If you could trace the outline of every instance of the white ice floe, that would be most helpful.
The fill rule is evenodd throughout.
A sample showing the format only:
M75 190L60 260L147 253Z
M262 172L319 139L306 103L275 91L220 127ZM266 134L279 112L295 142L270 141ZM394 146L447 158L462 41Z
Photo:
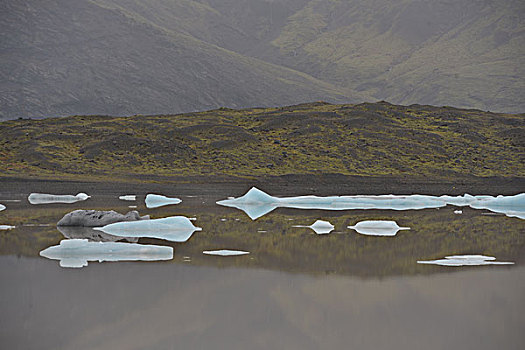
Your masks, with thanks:
M462 214L463 213L462 210L456 210L455 209L454 214Z
M469 266L492 265L510 265L515 263L513 262L506 262L494 261L497 259L494 257L479 255L456 255L454 256L448 256L443 259L436 260L422 261L417 261L417 263L422 264L431 264L445 266Z
M444 207L448 205L461 206L469 206L476 209L485 209L524 219L525 215L525 193L512 196L474 196L467 194L460 196L396 195L380 195L330 196L326 197L308 196L289 197L281 198L271 196L253 186L244 196L236 198L230 197L216 203L220 205L237 208L244 211L248 216L254 220L266 214L279 207L305 209L338 210L373 209L396 210L413 210Z
M6 209L6 207L4 205L0 204L0 211L2 211Z
M191 221L187 218L182 216L167 217L167 218L114 223L99 228L95 228L95 230L99 230L112 235L124 237L146 237L163 239L175 242L186 242L192 235L196 231L201 231L201 227L195 227Z
M80 268L88 265L88 261L150 261L169 260L173 259L173 247L150 245L145 245L130 243L106 242L90 242L86 239L72 239L68 240L62 240L59 245L49 247L40 252L40 255L49 259L60 260L60 267Z
M16 226L6 225L0 225L0 230L8 230L16 228L14 227Z
M316 234L327 234L334 230L334 227L330 222L321 220L316 220L313 224L309 226L301 225L295 225L292 227L303 227L312 229Z
M383 236L395 236L399 230L409 230L409 227L399 227L398 224L394 221L368 220L370 221L363 221L359 222L354 226L348 226L348 228L354 229L359 233L364 235Z
M230 250L214 250L210 251L203 251L203 254L209 255L226 256L237 256L250 254L250 253L246 251Z
M121 200L128 201L135 201L136 199L136 195L123 195L119 196L120 201Z
M84 193L79 193L76 195L59 195L49 194L35 193L31 193L28 197L28 201L32 204L41 204L60 203L64 203L69 204L88 199L90 196Z
M146 196L145 203L147 208L155 208L168 205L173 205L178 204L182 202L179 198L172 198L161 195L153 194L149 194Z

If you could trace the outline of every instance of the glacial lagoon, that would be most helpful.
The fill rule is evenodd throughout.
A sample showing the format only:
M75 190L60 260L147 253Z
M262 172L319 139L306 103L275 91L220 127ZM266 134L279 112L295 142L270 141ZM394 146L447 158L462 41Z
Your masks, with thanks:
M331 341L334 348L415 348L431 339L435 349L456 346L482 349L494 347L518 348L523 341L521 326L525 320L525 264L525 221L519 218L521 208L515 206L510 211L502 205L474 204L469 196L450 196L444 200L460 204L461 216L454 213L459 206L448 204L414 209L415 203L406 204L410 209L340 209L339 204L317 209L299 202L291 195L271 198L291 198L285 206L274 203L248 203L249 212L215 203L229 197L240 198L249 188L210 188L187 185L150 189L146 186L136 189L102 188L93 185L77 188L69 193L89 192L89 200L70 203L29 204L27 193L0 186L0 201L8 207L0 213L0 223L11 228L0 232L0 278L4 282L0 310L9 323L2 322L0 342L21 344L26 348L86 349L97 348L193 348L197 347L242 348L260 338L261 347L314 349ZM88 227L56 227L56 223L67 213L77 209L112 210L127 214L129 202L118 198L133 193L139 214L152 216L148 227L130 228L130 222L119 229L96 230ZM187 229L180 240L170 240L155 223L174 216ZM181 198L179 204L147 208L144 198L154 191L168 198ZM50 317L64 330L52 336L47 332ZM74 242L67 251L56 248L53 256L47 253L62 242ZM453 333L461 325L462 331L452 341L441 335ZM52 189L36 189L34 193L61 193ZM498 331L501 324L505 324L505 332ZM412 338L400 337L410 331Z

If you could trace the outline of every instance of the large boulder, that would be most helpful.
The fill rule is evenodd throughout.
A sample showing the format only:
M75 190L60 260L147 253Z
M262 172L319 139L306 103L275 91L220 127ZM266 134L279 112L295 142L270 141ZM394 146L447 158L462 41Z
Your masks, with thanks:
M130 211L124 215L114 211L79 210L76 210L65 215L57 224L57 226L71 226L94 227L99 227L118 222L129 221L147 220L150 219L149 215L143 216L141 217L137 211Z

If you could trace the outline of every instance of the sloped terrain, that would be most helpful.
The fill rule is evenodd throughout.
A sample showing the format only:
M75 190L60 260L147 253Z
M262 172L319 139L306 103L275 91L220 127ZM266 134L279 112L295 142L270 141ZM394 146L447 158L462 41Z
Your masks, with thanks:
M524 177L525 120L523 115L499 114L445 107L441 108L421 105L399 106L384 103L349 105L334 105L321 102L278 108L235 110L221 109L206 112L175 115L137 116L128 117L80 116L39 120L19 120L7 121L0 124L0 173L6 176L83 179L143 179L197 177L211 179L217 176L251 178L277 175L330 174L375 176L420 177L438 180L457 180L474 176Z
M65 116L75 114L101 114L124 115L140 113L175 113L221 107L268 106L322 99L334 101L360 100L359 95L317 80L307 75L240 55L198 40L191 36L160 27L144 18L119 9L109 8L95 2L75 0L50 0L25 3L19 1L2 3L0 70L2 93L0 97L0 118Z
M518 0L490 1L406 0L285 0L279 1L257 0L56 0L28 1L14 0L0 3L0 119L96 114L121 115L189 112L221 107L238 108L260 106L278 106L318 100L342 103L384 100L394 103L444 105L502 112L519 113L525 110L522 92L525 88L525 51L524 3Z

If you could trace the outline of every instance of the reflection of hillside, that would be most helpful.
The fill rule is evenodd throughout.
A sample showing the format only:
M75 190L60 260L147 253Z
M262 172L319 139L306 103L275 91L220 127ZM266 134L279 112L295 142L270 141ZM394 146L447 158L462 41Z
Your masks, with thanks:
M254 267L316 274L333 273L364 276L381 276L450 271L436 266L422 266L417 264L417 260L432 260L455 254L481 254L493 256L502 261L518 261L525 245L524 224L522 220L494 215L482 215L483 211L466 209L462 215L453 214L454 207L405 212L383 211L356 211L332 212L312 210L307 212L289 209L279 209L253 222L242 213L233 209L226 211L209 206L200 208L178 208L178 214L197 217L195 224L203 228L202 232L197 232L188 242L179 244L153 239L140 239L138 243L174 246L175 250L173 263L183 263L183 256L190 256L192 265ZM39 251L49 246L57 244L63 237L54 227L22 227L18 226L9 233L0 233L0 251L2 255L22 254L36 257ZM354 232L346 227L364 220L395 220L400 226L411 227L410 231L401 231L394 237L367 237ZM316 219L329 220L335 227L334 232L326 235L317 235L308 228L297 228L292 225L311 222ZM248 256L220 258L202 255L202 250L231 249L251 252ZM45 219L48 214L42 210L33 212L34 217L25 219L34 222ZM57 211L54 215L59 218L63 213Z

